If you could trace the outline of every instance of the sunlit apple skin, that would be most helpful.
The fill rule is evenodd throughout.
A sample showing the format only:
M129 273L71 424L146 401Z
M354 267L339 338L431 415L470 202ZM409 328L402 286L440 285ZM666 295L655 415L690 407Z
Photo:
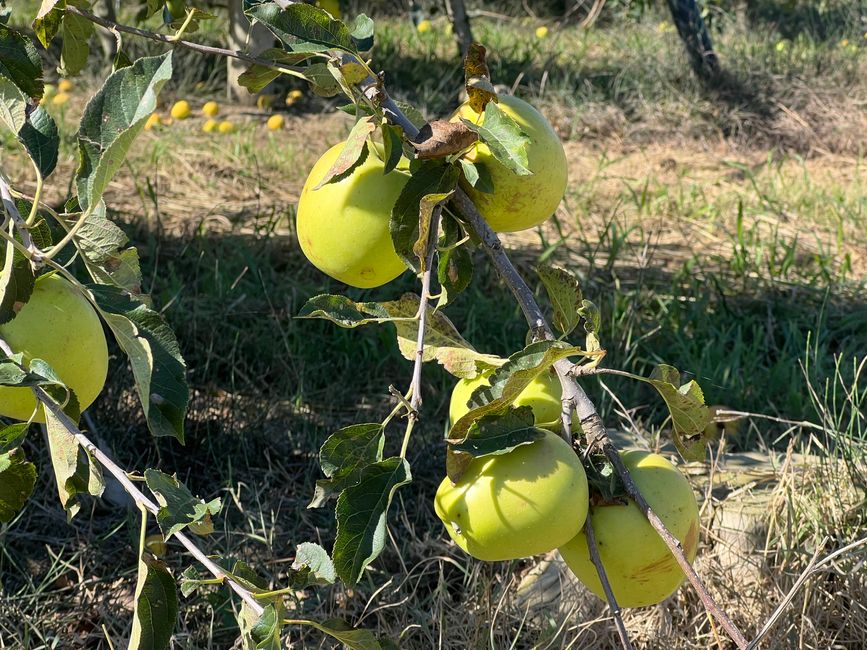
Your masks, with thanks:
M300 245L307 259L322 272L346 284L360 288L373 288L388 283L407 269L394 250L389 230L391 209L410 176L399 169L383 175L384 164L373 152L347 177L314 190L340 154L344 143L339 143L324 153L312 169L303 187L298 203L296 224Z
M578 457L567 443L553 432L546 432L545 437L531 444L518 447L508 454L474 459L455 486L446 476L435 496L435 511L443 522L450 537L465 551L472 556L485 561L497 561L521 558L551 551L575 536L584 524L588 506L588 487L585 473Z
M549 122L533 106L513 96L501 95L499 99L499 108L516 122L530 139L527 149L528 167L534 174L520 177L497 161L485 144L479 143L465 156L469 161L483 164L489 172L494 189L493 193L479 192L462 179L462 187L468 194L493 230L500 232L511 232L524 230L541 224L555 212L565 192L567 184L567 161L561 141ZM476 123L483 122L483 118L466 103L458 109L452 120L463 118Z
M562 407L562 387L556 374L552 371L545 371L534 379L516 399L513 403L516 406L530 406L533 411L537 425L545 429L559 430L561 423L560 419ZM469 411L467 404L474 390L482 385L490 386L489 378L491 373L486 373L471 379L462 379L456 384L451 396L449 411L450 421L452 425Z
M685 576L668 548L634 503L630 500L626 505L591 505L589 514L604 567L618 604L623 607L643 607L661 602L677 590ZM683 546L686 557L692 562L697 554L700 525L698 508L694 494L686 478L664 457L644 451L628 451L621 454L624 462L639 489L651 507ZM605 595L589 553L586 536L583 530L559 550L570 569L593 593L604 599Z
M108 365L108 352L103 328L97 313L87 300L66 280L56 275L39 277L30 299L12 321L0 326L0 335L16 353L24 353L25 363L36 357L45 360L75 393L82 411L88 407L100 393L105 383ZM19 420L28 420L38 404L30 388L0 387L0 415ZM41 406L34 421L45 422Z

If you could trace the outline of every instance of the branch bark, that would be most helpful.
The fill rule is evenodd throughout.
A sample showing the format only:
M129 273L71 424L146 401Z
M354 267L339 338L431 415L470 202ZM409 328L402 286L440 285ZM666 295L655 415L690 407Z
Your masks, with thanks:
M595 567L604 591L607 600L612 613L621 643L624 650L634 650L623 621L620 608L615 597L600 556L589 512L584 527L588 543L591 559Z

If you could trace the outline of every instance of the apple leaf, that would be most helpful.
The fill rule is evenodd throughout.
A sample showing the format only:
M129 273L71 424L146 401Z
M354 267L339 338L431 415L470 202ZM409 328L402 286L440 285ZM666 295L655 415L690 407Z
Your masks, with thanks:
M328 438L320 450L320 465L327 479L317 481L314 496L310 503L309 508L321 507L331 498L339 495L344 489L356 485L360 479L361 473L366 465L381 461L385 438L382 424L377 423L351 425L337 431Z
M472 279L474 267L468 242L460 243L464 236L463 230L457 220L447 214L442 214L442 224L443 234L439 242L439 247L437 277L441 289L440 296L437 302L437 310L443 307L451 300L468 286Z
M329 619L322 622L310 621L306 621L306 624L319 630L340 642L350 650L382 650L382 647L374 635L370 630L358 628L354 628L344 621L340 619Z
M87 220L79 229L75 239L89 273L96 282L102 284L113 284L135 295L140 294L142 279L137 248L127 246L129 239L120 227L106 217L106 208L104 202L100 201L96 208L87 216Z
M252 93L257 93L263 90L266 86L283 73L272 67L254 63L238 77L238 83ZM296 65L312 57L312 53L301 53L287 52L279 48L270 48L257 55L258 59L270 60L287 66Z
M94 32L94 25L89 19L65 10L62 20L63 37L62 42L60 71L65 75L73 76L78 74L86 65L90 49L89 41ZM89 3L82 3L85 8L89 8ZM79 4L69 0L69 4Z
M21 89L13 82L5 76L0 76L0 120L13 134L17 134L25 124L26 120L27 98Z
M70 519L76 515L80 508L79 496L85 494L100 496L104 489L105 485L100 466L87 450L82 447L75 435L77 430L73 422L68 416L55 414L48 406L42 405L45 416L48 445L55 476L60 501Z
M178 612L178 601L175 581L165 564L146 552L141 552L138 570L138 578L135 596L135 609L128 650L160 650L169 648Z
M428 261L427 255L431 233L431 227L435 210L449 199L453 195L454 190L445 193L431 194L423 196L419 205L419 229L418 238L412 248L413 253L419 261L419 271L423 274L426 270Z
M583 295L580 283L577 277L570 271L561 267L542 263L536 270L545 288L553 307L553 323L564 336L572 332L582 319L579 311L582 305Z
M0 274L0 325L13 320L18 311L29 299L35 285L35 278L32 266L26 258L9 241L5 246L6 252L2 270Z
M470 106L476 113L482 113L489 101L497 101L497 94L490 80L490 73L486 61L486 49L480 43L471 43L464 60L465 85Z
M410 467L405 459L393 457L370 465L362 471L358 484L343 491L338 498L336 507L337 531L333 552L333 559L338 574L347 585L353 586L358 582L364 570L382 551L385 541L387 511L396 490L411 481Z
M264 609L262 613L250 628L248 634L253 644L252 647L256 650L282 650L281 634L282 630L282 621L278 613L276 604L268 604Z
M314 191L333 181L338 181L342 180L351 174L357 166L363 164L367 157L368 151L367 141L369 137L376 129L378 119L373 116L360 119L355 123L340 152L332 165L321 180L313 189Z
M23 450L16 449L0 454L0 523L9 523L23 507L33 490L37 477L35 465L25 460ZM5 429L0 431L0 437L4 435Z
M52 173L56 166L60 142L57 126L53 118L39 105L35 110L29 114L26 121L19 131L18 136L44 180Z
M308 300L299 312L297 318L320 318L328 320L344 328L354 328L365 324L390 322L394 319L382 304L374 302L356 302L344 296L328 294L321 294Z
M42 0L42 4L32 25L35 34L44 48L49 49L52 40L59 30L64 12L65 0Z
M463 158L459 160L463 173L464 179L475 189L480 192L490 194L494 192L493 183L488 166L481 162L471 162Z
M155 436L173 436L183 443L185 414L189 398L189 391L186 380L186 367L174 334L160 314L116 287L92 284L87 286L100 313L114 334L118 343L129 358L135 379L136 386L151 433Z
M643 380L654 386L665 401L671 414L673 426L673 440L681 456L688 461L703 460L705 456L705 448L708 441L706 430L711 418L709 410L705 405L703 393L698 383L693 380L680 385L680 372L672 366L660 364L654 370L650 378Z
M0 427L0 453L4 454L13 451L22 444L28 432L29 424L25 422Z
M301 3L293 3L283 8L274 3L262 3L246 7L245 11L248 16L262 23L293 52L319 52L335 49L357 54L358 50L348 27L342 22L333 18L325 11L314 6Z
M188 526L199 525L199 532L202 526L212 531L211 516L218 514L221 508L221 499L217 498L207 503L203 500L193 496L189 490L173 476L168 475L153 469L146 469L145 474L145 479L149 488L155 495L160 508L156 518L166 540ZM198 531L193 527L193 533Z
M487 103L481 124L476 124L469 120L462 119L463 123L478 134L480 140L487 145L495 159L511 171L520 176L524 176L533 174L528 168L527 146L530 140L516 122L498 107L496 103L491 101Z
M307 542L298 545L295 559L292 565L292 573L290 579L293 586L297 588L305 588L309 586L321 586L334 584L337 579L336 567L325 549L317 544Z
M359 52L366 52L372 49L374 42L374 30L375 28L374 21L365 14L361 13L356 16L350 29L350 34L355 44L356 48Z
M78 140L80 163L75 177L79 203L84 210L97 204L111 179L123 163L125 157L135 138L144 127L145 121L156 110L158 93L172 74L172 51L160 56L141 58L131 66L120 69L111 74L100 89L88 102L79 127Z
M602 350L598 333L601 325L601 313L598 307L590 300L583 299L577 313L584 319L584 329L586 333L586 341L585 346L588 352L596 352Z
M412 175L402 190L391 211L390 229L392 241L396 252L411 269L416 267L416 258L413 248L419 239L422 203L428 195L449 195L457 186L459 173L456 167L437 161L425 161L411 167Z
M571 356L587 354L582 349L562 342L552 341L542 341L531 344L519 352L514 354L489 377L490 386L480 386L472 394L468 404L471 410L454 423L446 439L453 444L464 442L474 421L485 415L504 413L518 396L536 377L550 369L558 360Z
M384 123L381 126L384 149L384 174L390 173L397 167L403 154L403 140L402 136L403 132L401 128L397 126Z
M29 38L4 24L0 24L0 77L4 77L9 80L29 97L35 100L40 99L43 94L42 63L39 53Z
M545 436L545 431L535 426L535 419L531 406L522 406L517 408L511 407L503 414L492 414L481 417L472 424L465 440L452 446L453 449L465 452L477 457L492 455L501 455L509 452L518 446L531 443Z
M77 421L80 414L78 401L73 391L66 386L48 363L41 359L37 358L31 360L29 364L25 367L23 353L13 354L10 358L0 353L0 386L12 386L22 388L38 386L52 397L58 404L62 405L62 410L71 418Z

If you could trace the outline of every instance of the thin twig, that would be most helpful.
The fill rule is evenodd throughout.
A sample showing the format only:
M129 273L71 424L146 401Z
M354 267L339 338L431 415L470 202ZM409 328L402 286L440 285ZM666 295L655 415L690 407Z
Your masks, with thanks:
M669 548L708 611L715 617L740 649L747 648L747 640L734 623L713 599L704 583L692 567L685 555L681 544L647 503L634 482L609 437L603 422L591 400L572 374L573 364L565 359L554 364L563 388L563 400L569 399L574 406L586 441L595 441L615 468L627 492ZM517 300L535 337L552 339L553 335L532 292L506 255L498 238L466 194L459 190L451 203L477 233L483 246L501 277L505 280Z
M591 559L595 567L611 610L622 646L626 650L633 650L625 625L622 618L620 607L617 602L600 556L590 515L588 512L584 527Z
M425 256L425 265L422 275L422 283L418 316L418 330L413 372L409 393L410 397L410 407L407 426L400 454L402 458L406 455L412 430L419 417L422 400L422 394L421 383L427 321L429 306L431 278L442 207L438 206L434 209L431 219L429 234Z
M38 265L41 260L41 252L34 244L30 235L26 222L18 210L12 197L11 189L4 177L0 173L0 199L7 214L8 214L21 238L21 242L30 255L31 264Z
M121 24L96 15L67 3L65 11L80 16L109 30L127 33L158 42L174 46L180 46L206 54L211 54L233 58L253 64L258 64L293 75L304 75L300 67L286 65L273 60L264 59L241 52L233 50L200 44L195 42L184 40L174 40L172 36L168 36Z
M38 400L61 424L123 487L136 503L156 516L160 510L159 506L142 493L128 477L127 473L85 436L75 424L40 386L30 387ZM203 552L195 544L192 540L180 531L173 536L214 576L227 584L234 591L260 616L264 609L256 600L251 592L243 587L227 574ZM13 351L5 340L0 337L0 349L11 358ZM19 366L22 370L27 371L23 366Z

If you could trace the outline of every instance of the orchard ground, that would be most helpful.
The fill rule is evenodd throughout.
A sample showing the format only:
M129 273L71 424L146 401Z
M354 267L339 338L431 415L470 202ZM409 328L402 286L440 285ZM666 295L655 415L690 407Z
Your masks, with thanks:
M776 25L725 14L715 18L716 47L731 77L723 90L707 90L690 75L674 30L661 15L532 37L536 23L477 19L475 36L490 48L493 78L542 108L566 140L571 184L556 218L540 229L505 238L524 274L544 257L581 272L587 297L601 306L608 365L643 374L662 360L698 377L709 404L828 426L821 432L753 417L725 436L726 451L813 454L817 463L762 464L746 487L772 482L760 546L773 551L743 560L760 564L756 572L733 571L711 550L720 539L706 502L701 572L711 577L716 596L748 634L762 623L815 554L822 555L867 534L864 492L867 317L867 35L832 25L820 34L783 21ZM156 466L178 475L197 495L222 495L225 506L207 550L245 559L279 584L299 542L318 541L329 548L335 530L330 510L306 510L317 474L316 451L329 432L352 422L377 421L391 409L388 385L405 386L411 371L386 328L338 329L326 323L292 319L310 296L344 289L306 264L293 233L294 204L312 162L348 132L352 119L308 94L289 108L284 131L268 131L263 112L222 102L222 66L185 52L173 87L163 94L165 115L176 97L190 100L196 117L144 132L108 193L117 218L139 247L148 290L180 339L193 391L186 446L149 438L135 398L129 369L114 356L105 393L85 423L127 469ZM449 543L431 505L443 468L443 431L452 379L438 367L426 366L423 419L410 451L415 482L397 494L388 546L367 583L297 594L298 613L334 614L401 639L406 648L610 648L616 637L600 602L564 586L564 598L539 609L516 592L535 562L489 564L473 561ZM48 460L34 441L27 454L43 461L37 495L14 524L0 530L0 646L13 647L106 647L105 636L122 639L132 614L136 517L104 502L67 525L51 484ZM805 584L770 635L765 647L867 648L867 571L849 556ZM449 114L456 104L462 76L442 21L422 36L394 19L381 26L376 58L394 95L422 104L429 116ZM522 345L526 328L514 302L480 258L476 283L447 310L473 345L485 352L506 354ZM715 648L715 634L695 596L686 587L665 606L628 613L627 623L638 647ZM587 383L611 427L642 433L652 447L666 428L658 398L640 386L608 378ZM185 600L177 637L180 648L230 647L236 633L227 594L219 591ZM86 99L100 82L79 78L68 103L50 108L66 125L61 175L75 166L74 130ZM210 98L221 102L221 116L237 124L234 134L203 133L199 107ZM387 300L415 287L407 273L390 286L349 296ZM313 631L290 631L300 648L325 644ZM192 561L170 542L167 561L179 572ZM14 165L11 142L3 142L5 166ZM15 185L30 172L19 157ZM697 480L696 487L718 498L722 493ZM142 43L128 40L132 53L141 54Z

